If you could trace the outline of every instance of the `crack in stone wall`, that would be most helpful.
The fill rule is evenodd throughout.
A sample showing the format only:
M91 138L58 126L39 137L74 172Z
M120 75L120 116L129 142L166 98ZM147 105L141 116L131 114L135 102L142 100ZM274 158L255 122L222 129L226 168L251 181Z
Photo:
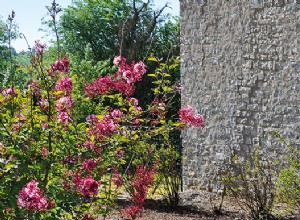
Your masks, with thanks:
M272 130L277 129L297 145L299 141L300 121L300 89L299 84L300 62L300 39L299 34L300 28L300 1L294 0L181 0L181 54L182 62L181 67L182 77L182 106L189 105L195 106L200 113L204 114L208 122L204 130L189 128L183 132L183 190L194 189L212 189L217 187L214 180L217 174L218 167L226 160L232 149L242 155L254 148L254 146L263 146L267 154L282 158L282 148L270 134Z

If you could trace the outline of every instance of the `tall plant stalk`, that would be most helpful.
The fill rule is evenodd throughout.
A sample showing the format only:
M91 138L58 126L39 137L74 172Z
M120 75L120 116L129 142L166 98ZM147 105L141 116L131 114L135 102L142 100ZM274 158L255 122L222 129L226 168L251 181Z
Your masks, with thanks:
M61 48L60 47L60 41L58 31L57 24L57 20L56 18L58 13L61 12L62 9L61 8L55 1L56 0L53 0L51 6L47 6L47 9L52 19L53 26L53 30L55 34L56 38L57 48L57 59L61 58L60 57Z
M13 21L15 17L15 13L13 10L11 14L9 14L8 18L7 31L8 35L8 39L9 57L10 68L11 80L11 87L13 91L15 88L15 76L13 68L13 64L12 49L12 35L13 25ZM12 99L11 116L14 117L14 108L15 110L14 101L14 95Z

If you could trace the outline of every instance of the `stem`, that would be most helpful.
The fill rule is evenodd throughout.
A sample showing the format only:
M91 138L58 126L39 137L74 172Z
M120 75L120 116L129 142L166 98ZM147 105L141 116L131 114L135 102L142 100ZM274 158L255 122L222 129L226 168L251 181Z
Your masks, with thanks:
M56 0L53 0L51 7L47 7L48 11L49 11L50 15L52 18L53 25L54 27L54 31L56 36L57 48L57 59L61 58L60 57L60 49L61 51L60 45L60 41L58 33L56 18L56 16L61 10L60 6L54 1Z
M13 69L12 49L11 41L12 29L13 25L13 21L15 14L14 10L13 12L12 10L12 14L8 16L8 19L9 23L7 29L8 27L8 39L9 55L10 65L11 83L12 84L11 86L12 90L14 90L14 86L15 76ZM15 109L14 100L14 95L12 98L12 105L11 112L11 116L14 117L14 107Z
M45 176L43 181L44 185L44 187L46 187L48 180L49 173L51 168L52 158L52 133L50 129L49 128L48 135L48 148L50 155L51 158L50 161L46 167L46 169ZM48 114L47 113L48 119L47 117L48 121L49 123L51 119L51 107L50 103L49 102ZM48 89L47 91L47 95L48 103L50 100L50 93Z
M61 58L60 57L60 42L57 28L55 16L53 17L54 31L56 36L57 46L57 59Z
M135 152L134 152L127 167L126 168L125 173L124 171L123 175L124 177L127 172L134 158L135 154Z

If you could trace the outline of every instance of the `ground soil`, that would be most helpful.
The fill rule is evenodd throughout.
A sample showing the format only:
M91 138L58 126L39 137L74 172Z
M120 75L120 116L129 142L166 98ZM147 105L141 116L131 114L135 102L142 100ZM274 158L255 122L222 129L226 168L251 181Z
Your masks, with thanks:
M181 200L178 207L171 207L167 206L165 202L161 198L157 199L150 199L146 201L145 208L141 218L138 219L145 220L212 220L245 220L250 219L246 212L241 209L238 205L235 200L229 197L225 197L222 206L221 212L218 212L216 207L220 206L221 196L212 196L208 192L202 191L195 195L195 193L191 194L187 193L181 196ZM124 220L123 211L124 207L129 204L128 200L124 199L118 200L118 207L108 216L107 216L106 220ZM270 219L285 220L300 220L300 218L295 215L291 214L283 214L281 213L278 218L272 218Z

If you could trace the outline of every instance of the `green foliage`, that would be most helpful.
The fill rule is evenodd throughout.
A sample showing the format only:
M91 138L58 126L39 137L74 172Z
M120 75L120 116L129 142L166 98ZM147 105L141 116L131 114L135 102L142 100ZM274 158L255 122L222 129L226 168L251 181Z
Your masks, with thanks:
M176 119L166 121L168 108L176 88L168 83L169 74L160 68L155 73L155 78L157 89L153 89L155 96L165 98L145 105L144 110L137 109L137 104L128 101L128 97L119 92L109 92L92 98L83 93L85 76L92 82L98 78L97 74L105 75L117 72L117 66L111 67L109 60L94 64L85 60L81 61L74 58L72 70L69 74L73 81L72 91L70 95L66 90L57 89L58 82L68 75L64 72L56 72L53 65L49 68L43 60L42 55L35 55L28 70L32 81L22 91L16 87L7 88L0 96L0 141L1 145L0 182L1 206L1 210L11 210L2 214L3 216L17 218L24 216L29 219L50 219L82 217L87 213L105 215L110 210L117 195L111 176L117 171L122 174L125 181L128 173L132 174L141 165L153 166L158 159L163 161L160 167L161 172L171 171L174 164L172 160L179 157L172 155L177 151L164 143L169 143L169 136L177 127L181 127L182 123L176 123ZM55 205L46 212L31 211L18 207L16 200L22 188L31 180L35 180L44 191L45 195ZM94 124L86 120L87 116L91 115L101 121L108 117L112 120L110 115L113 108L122 111L122 116L114 122L117 130L108 134L100 134ZM90 196L84 196L80 187L75 184L77 175L79 179L92 178L101 185L97 194ZM72 107L66 113L73 118L67 123L59 119L60 111L57 107L57 103L68 95L72 97ZM83 162L87 160L93 160L98 165L92 170L88 170L83 167ZM159 64L167 70L171 68L161 63ZM38 103L47 99L46 106ZM136 119L140 120L138 124L132 122ZM82 180L76 184L83 184ZM174 174L178 179L178 173Z
M173 204L177 204L178 191L180 183L178 170L179 152L176 140L184 124L178 121L177 113L172 106L178 99L178 86L172 84L178 76L179 59L173 58L166 63L152 57L149 62L154 61L153 73L147 77L154 80L151 90L153 94L149 94L150 99L143 99L142 107L132 95L135 82L141 80L147 68L142 62L128 64L120 57L120 62L112 66L109 59L98 62L92 41L83 45L84 58L77 53L70 54L70 60L61 57L58 29L55 20L60 9L54 0L48 10L53 20L52 27L56 35L57 49L51 48L46 52L43 43L37 42L33 51L20 53L15 61L12 56L11 40L14 36L11 17L8 32L9 46L9 79L0 94L0 217L6 219L74 219L93 218L99 215L106 216L112 208L120 187L119 183L123 182L123 187L131 192L134 208L126 210L137 212L129 215L134 219L141 210L148 188L153 180L155 171L164 172L164 180L169 186L168 191ZM89 22L88 18L105 19L104 28L111 29L109 23L113 17L115 23L121 14L127 20L122 27L127 29L141 23L145 24L153 19L158 19L162 11L147 17L152 10L140 1L74 1L75 6L95 11L92 17L84 17L89 13L78 14L77 18L83 16L85 22ZM128 33L138 38L152 32L154 25L149 28L139 27ZM106 41L100 41L103 51L111 57L115 48ZM123 52L129 48L135 52L136 46L132 47L126 40L132 40L129 36L122 35ZM117 44L114 33L106 32L107 36ZM129 51L130 62L136 56ZM99 18L98 9L104 13ZM119 14L115 11L121 5L125 7L119 8ZM137 11L140 19L135 18ZM163 161L159 166L157 161ZM168 178L166 172L171 172ZM125 70L130 71L127 76ZM32 188L34 192L28 193ZM121 178L116 182L116 177ZM176 171L172 170L176 165ZM167 183L171 179L171 184Z
M279 201L283 202L289 205L289 208L293 210L296 208L299 214L300 210L300 205L299 201L300 195L300 153L298 149L292 145L286 142L282 136L278 132L274 131L273 134L277 137L279 142L283 144L287 151L286 161L283 166L283 167L280 171L278 184L279 192Z
M17 54L15 50L11 45L12 41L20 37L19 34L18 30L18 26L15 24L14 19L15 14L13 10L12 12L8 17L8 18L5 22L0 19L0 88L4 85L5 85L10 81L14 81L14 75L16 67L15 57Z
M163 195L166 196L166 200L167 204L171 207L176 207L179 202L179 193L181 190L181 160L180 149L177 148L181 145L176 146L172 145L162 144L158 150L157 148L157 157L160 162L158 165L157 180L156 178L154 194L158 188L163 188Z
M237 155L232 155L230 163L222 170L222 182L224 185L226 190L234 197L241 208L249 213L252 219L260 219L264 220L273 219L272 212L275 197L277 193L276 188L276 179L278 176L277 168L274 162L264 157L259 147L255 151L250 153L244 158Z
M97 0L91 0L87 1L79 0L75 0L73 4L63 11L59 26L60 34L62 37L64 49L73 54L83 59L85 52L85 47L88 43L90 45L93 58L98 61L108 59L120 54L124 55L129 60L138 60L143 59L152 53L156 56L167 58L170 50L174 45L174 39L179 39L178 22L174 25L171 21L163 23L166 18L162 16L163 9L156 11L151 8L152 4L150 2L146 3L140 0L115 0L111 1ZM179 56L179 43L176 48L171 55Z

